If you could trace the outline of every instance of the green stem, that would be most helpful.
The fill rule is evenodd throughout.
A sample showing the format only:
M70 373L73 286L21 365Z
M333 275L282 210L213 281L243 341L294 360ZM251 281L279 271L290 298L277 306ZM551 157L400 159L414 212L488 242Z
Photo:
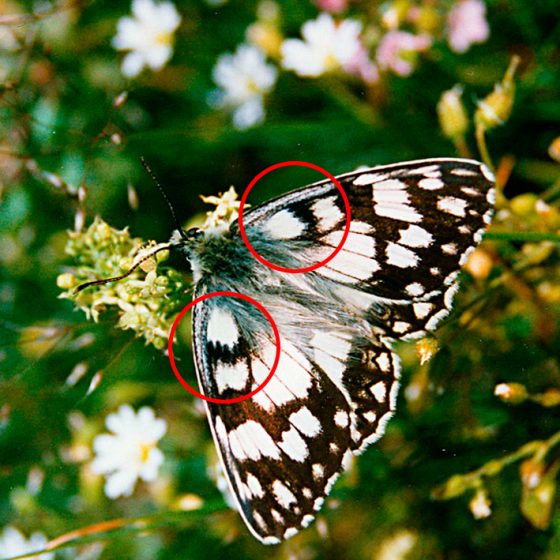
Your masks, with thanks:
M381 124L378 114L371 105L358 99L356 95L343 83L339 80L335 78L327 78L322 79L320 82L323 86L325 91L330 94L331 98L354 115L358 119L369 126L379 127Z
M560 443L560 430L546 440L537 440L529 442L525 444L517 450L498 459L492 460L488 462L478 469L462 475L455 475L445 483L433 490L432 495L435 499L443 500L456 497L468 490L476 488L480 485L480 479L483 477L490 477L498 475L504 468L522 459L539 454L543 456L552 448ZM450 484L454 488L450 493Z
M482 160L487 166L493 172L495 169L491 159L489 153L487 146L485 135L485 128L480 124L475 127L475 135L478 147Z
M503 240L525 242L535 242L548 241L558 243L560 243L560 234L551 233L529 232L488 232L484 234L484 239L491 240Z
M187 523L191 523L198 518L219 511L227 509L222 500L209 503L206 503L205 507L191 511L169 512L148 516L133 518L123 518L115 519L80 528L62 535L48 542L43 549L12 557L8 557L2 560L21 560L34 557L60 549L100 540L113 533L120 532L143 532L169 526L179 526Z

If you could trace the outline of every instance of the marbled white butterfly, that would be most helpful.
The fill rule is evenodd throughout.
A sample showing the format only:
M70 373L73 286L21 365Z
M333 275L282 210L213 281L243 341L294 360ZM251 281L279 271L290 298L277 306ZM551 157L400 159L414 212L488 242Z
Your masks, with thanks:
M193 269L196 297L210 292L231 291L246 294L261 303L273 316L281 335L281 356L275 375L264 389L249 399L229 406L206 403L209 423L229 485L245 522L252 534L265 544L279 543L310 524L349 458L379 438L395 409L400 363L390 344L397 339L417 337L433 329L449 311L455 293L459 271L491 220L494 197L494 177L482 163L463 159L428 159L361 170L337 177L349 200L351 212L350 233L341 251L327 264L307 274L282 273L264 266L253 257L241 238L238 221L217 227L176 232L169 244L182 247ZM269 322L253 306L236 298L211 298L193 309L193 347L199 384L205 396L228 399L247 394L261 384L270 371L276 350ZM260 205L244 215L245 232L253 248L267 261L288 268L303 268L326 259L340 242L347 220L342 198L332 181L323 180Z

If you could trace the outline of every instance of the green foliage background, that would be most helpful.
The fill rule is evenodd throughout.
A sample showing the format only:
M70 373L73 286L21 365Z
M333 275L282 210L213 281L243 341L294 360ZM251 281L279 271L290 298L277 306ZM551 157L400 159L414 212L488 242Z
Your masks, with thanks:
M73 544L102 539L101 559L256 558L427 558L560 559L560 515L555 500L555 479L559 468L560 336L559 235L560 165L546 153L560 131L560 27L557 1L488 0L491 39L459 56L441 42L435 44L410 77L386 76L381 85L369 87L338 75L306 81L284 70L267 102L267 120L262 126L242 132L232 128L228 114L208 107L212 68L221 53L234 50L255 18L256 2L233 0L218 8L195 0L176 3L182 17L172 61L158 74L146 72L130 83L119 74L119 56L110 45L118 17L129 14L129 3L61 2L40 15L10 19L9 14L32 14L34 2L0 3L1 24L16 30L20 47L0 51L4 73L0 102L0 527L12 524L27 534L39 529L51 538L77 530ZM403 377L398 410L382 440L359 457L334 488L316 524L282 546L265 549L249 535L237 514L228 508L207 471L214 461L213 446L200 405L177 384L164 355L129 332L115 329L116 313L109 311L93 324L59 295L56 278L73 264L63 250L77 213L85 212L87 224L98 214L115 228L129 226L132 236L166 241L173 227L166 204L138 162L142 154L159 177L183 223L207 210L198 197L224 191L232 184L240 191L264 168L281 160L308 160L336 174L358 167L416 158L457 155L454 145L440 131L435 107L442 93L458 82L464 85L463 99L470 114L504 74L513 53L521 56L513 112L505 125L488 133L488 144L504 188L492 232L502 234L484 242L482 254L491 267L487 274L465 273L454 314L438 332L439 347L429 364L420 366L414 343L402 344ZM161 445L166 457L160 481L151 487L140 485L132 497L111 501L103 495L102 480L89 472L92 438L103 431L104 417L123 403L152 406L170 427ZM304 0L281 0L282 33L296 37L303 22L316 16L318 8ZM267 183L264 199L317 178L297 171ZM477 489L490 497L492 515L476 521L468 505ZM377 2L355 2L349 15L375 19L380 6ZM507 403L493 395L498 383L514 383L520 403ZM196 511L178 511L179 498L195 494L203 503ZM87 363L87 373L75 386L65 383L75 364ZM107 531L101 521L144 518ZM134 185L139 201L138 210L130 207L127 186ZM188 275L187 265L176 255L167 263ZM57 557L75 558L84 548L57 551ZM115 109L113 99L127 89L127 103ZM479 158L471 128L466 139L473 156ZM181 366L193 381L192 363L186 355ZM537 487L527 484L527 473L539 476ZM75 192L80 185L88 189L82 202ZM448 479L480 468L472 477ZM82 528L96 526L91 536Z

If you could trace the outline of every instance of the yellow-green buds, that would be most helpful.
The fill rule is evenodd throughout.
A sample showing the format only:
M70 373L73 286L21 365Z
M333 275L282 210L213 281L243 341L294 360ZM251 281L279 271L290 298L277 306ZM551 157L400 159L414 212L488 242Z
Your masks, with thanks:
M514 102L515 86L513 79L520 61L519 56L513 56L510 63L503 80L496 84L493 91L482 100L478 102L478 106L475 115L475 123L477 127L481 127L485 130L491 129L503 124L510 116Z
M453 140L464 136L469 126L469 122L467 114L461 99L462 91L462 86L456 85L451 89L444 92L441 96L437 106L437 112L441 129L445 136Z

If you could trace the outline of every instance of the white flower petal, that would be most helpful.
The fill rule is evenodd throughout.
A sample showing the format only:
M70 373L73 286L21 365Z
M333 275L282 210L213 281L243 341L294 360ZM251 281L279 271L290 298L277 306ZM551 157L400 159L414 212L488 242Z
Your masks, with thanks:
M141 467L139 474L140 478L145 481L154 481L157 477L158 471L164 460L164 456L162 452L157 448L151 449L147 460Z
M332 70L339 69L344 69L358 56L361 51L366 52L360 40L362 25L359 21L348 19L336 24L331 15L323 13L314 20L307 21L302 27L301 33L304 41L293 39L286 39L281 46L282 60L282 66L304 77L316 77Z
M133 0L132 5L132 12L137 19L145 21L150 21L155 15L154 11L155 6L152 0Z
M321 75L325 70L324 58L319 51L311 47L305 42L295 39L287 39L281 44L282 63L283 69L292 70L299 75L305 77L316 77Z
M94 439L93 446L96 455L91 464L92 471L106 476L105 492L108 497L113 498L123 495L131 495L137 479L141 475L144 480L154 480L164 458L163 453L155 447L166 431L167 425L164 420L156 418L153 409L144 406L137 414L129 405L122 405L116 413L108 415L106 423L107 428L113 430L116 434L101 434Z
M263 101L262 97L258 96L246 102L238 107L233 114L233 123L236 128L243 130L254 126L264 121L264 115L265 117Z
M37 532L32 535L29 540L26 540L23 534L13 526L6 526L0 534L0 553L4 556L8 557L17 556L33 552L44 547L47 542L47 538L44 534ZM54 557L54 553L48 552L35 557L40 560L52 560Z
M156 3L152 0L134 0L132 6L133 17L122 17L117 24L117 33L112 42L113 47L119 50L126 50L131 51L124 59L121 66L122 73L128 77L136 77L146 65L153 70L159 70L168 62L172 55L173 34L179 25L181 18L175 6L170 2Z
M145 53L145 59L147 64L151 69L156 70L160 70L168 61L172 55L172 49L170 45L161 44L153 48Z
M271 90L277 80L277 70L274 66L267 64L264 54L260 50L253 46L241 44L234 54L224 54L219 57L213 71L214 81L221 87L223 91L213 91L208 97L209 105L224 107L233 109L233 123L236 128L242 129L247 128L264 120L263 95Z
M181 18L175 6L170 3L166 2L159 5L158 22L161 26L161 28L165 30L169 33L174 32L180 24Z
M121 405L117 413L109 414L106 419L105 426L111 431L116 434L127 431L129 427L134 421L134 411L130 405Z
M137 480L137 472L132 470L119 470L107 477L105 487L105 493L109 498L114 499L123 496L130 496L132 493Z

